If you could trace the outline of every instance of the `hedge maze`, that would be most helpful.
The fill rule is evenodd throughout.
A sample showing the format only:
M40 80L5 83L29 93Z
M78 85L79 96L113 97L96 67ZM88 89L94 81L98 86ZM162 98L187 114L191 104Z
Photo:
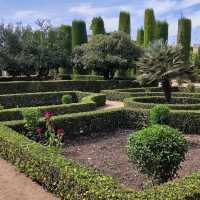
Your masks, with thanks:
M16 93L13 82L0 83L0 85L8 85L7 90L4 94L5 87L0 87L0 101L2 108L0 111L0 156L5 159L10 161L28 176L62 199L85 199L90 200L105 199L114 200L118 199L123 200L155 200L153 199L163 200L167 199L194 200L200 198L200 173L197 172L190 176L139 192L125 187L116 182L112 177L106 176L101 173L77 164L75 161L67 159L54 149L50 147L46 147L29 139L20 133L25 123L21 112L25 109L37 108L43 113L49 110L55 114L52 120L55 125L65 129L64 139L70 137L77 137L95 132L100 134L104 131L112 131L119 128L123 128L140 129L148 123L148 117L149 109L155 104L159 104L164 102L163 94L160 88L156 87L142 88L135 85L135 88L126 89L106 90L102 90L101 93L84 92L73 90L72 85L64 85L62 81L54 82L49 82L48 87L46 82L31 82L26 85L25 82L16 82L16 86L19 92L23 89L28 93ZM171 106L170 119L170 125L175 127L186 133L199 133L200 125L199 101L200 93L189 93L180 88L173 88L173 98L176 102ZM111 100L120 101L124 101L125 107L120 109L102 110L101 106L105 105L106 98ZM72 98L72 103L68 104L62 104L61 99L63 95L70 95ZM94 84L98 85L99 89L108 89L110 83L104 84L104 88L99 81L94 81ZM93 90L90 84L87 89L85 81L82 88L89 91ZM44 121L42 118L39 123L44 127ZM30 84L34 92L30 93Z

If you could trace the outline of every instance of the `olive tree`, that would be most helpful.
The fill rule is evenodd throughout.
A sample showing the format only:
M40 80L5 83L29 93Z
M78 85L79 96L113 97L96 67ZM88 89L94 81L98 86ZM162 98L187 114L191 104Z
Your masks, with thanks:
M72 55L72 61L74 65L79 71L84 70L93 70L102 75L107 79L112 79L116 70L121 69L135 68L135 61L141 56L142 50L136 44L132 42L130 37L128 34L121 32L115 32L108 35L98 35L92 38L88 43L74 49Z

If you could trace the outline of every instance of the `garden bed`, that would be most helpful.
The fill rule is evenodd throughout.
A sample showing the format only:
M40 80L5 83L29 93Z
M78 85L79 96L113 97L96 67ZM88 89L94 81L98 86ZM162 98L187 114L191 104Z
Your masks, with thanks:
M81 137L75 140L70 140L66 141L66 144L63 153L66 157L75 160L88 167L88 166L100 171L107 175L111 176L118 181L126 186L133 188L135 190L140 190L148 186L149 182L142 174L137 171L137 168L132 165L128 160L126 150L128 134L133 132L130 130L119 130L109 134L104 133L99 137L93 136L95 137ZM189 151L186 157L186 159L182 164L182 168L178 172L177 179L183 177L191 175L194 172L200 169L200 162L199 158L200 150L200 135L185 135L186 138L189 144Z

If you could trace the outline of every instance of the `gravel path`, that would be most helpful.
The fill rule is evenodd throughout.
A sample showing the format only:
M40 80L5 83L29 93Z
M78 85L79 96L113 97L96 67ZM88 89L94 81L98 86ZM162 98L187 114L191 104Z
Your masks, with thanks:
M56 198L51 194L47 192L40 186L36 183L34 183L31 179L27 177L23 174L17 171L16 168L6 161L1 159L0 160L0 200L58 200L58 198Z
M107 100L105 106L99 108L99 111L101 109L108 110L109 109L120 108L124 107L124 103L119 101L111 101Z

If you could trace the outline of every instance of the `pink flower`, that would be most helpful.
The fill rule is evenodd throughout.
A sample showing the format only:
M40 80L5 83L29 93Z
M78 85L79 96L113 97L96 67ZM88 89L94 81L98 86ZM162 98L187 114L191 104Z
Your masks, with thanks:
M63 128L59 128L58 130L57 128L57 134L60 134L58 135L63 136L65 132Z
M49 120L53 115L53 113L51 112L45 112L44 115L45 120Z
M40 136L43 132L43 129L41 128L37 128L36 131Z

